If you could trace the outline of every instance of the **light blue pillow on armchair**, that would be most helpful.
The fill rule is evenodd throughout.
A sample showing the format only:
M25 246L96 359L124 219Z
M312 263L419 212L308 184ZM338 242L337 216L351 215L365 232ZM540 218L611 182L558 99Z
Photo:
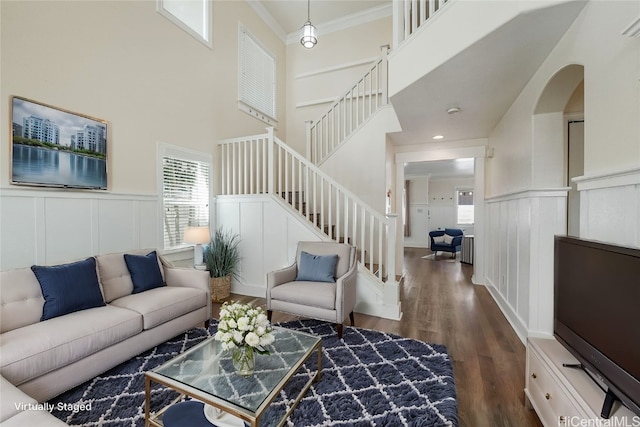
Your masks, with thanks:
M296 281L311 281L335 283L335 271L338 260L338 254L328 255L316 255L301 251Z

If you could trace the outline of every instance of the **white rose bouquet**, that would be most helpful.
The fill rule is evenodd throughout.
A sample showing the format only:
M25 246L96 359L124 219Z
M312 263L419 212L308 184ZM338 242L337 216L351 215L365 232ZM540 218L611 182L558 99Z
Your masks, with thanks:
M222 306L220 312L220 318L217 331L215 335L215 340L220 341L224 350L232 350L242 347L249 347L260 354L269 354L265 347L273 343L275 338L265 312L261 307L254 307L250 304L243 304L231 301L231 303L225 302Z

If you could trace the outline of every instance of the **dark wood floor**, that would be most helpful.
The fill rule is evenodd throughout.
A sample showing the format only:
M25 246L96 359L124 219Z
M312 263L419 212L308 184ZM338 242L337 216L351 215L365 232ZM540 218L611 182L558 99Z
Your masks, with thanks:
M426 249L406 249L405 254L405 278L401 291L403 317L399 322L355 313L356 326L383 331L428 342L444 344L452 357L458 397L460 427L515 427L542 426L535 413L524 406L525 347L510 326L485 287L471 284L472 266L463 264L446 254L424 259L431 252ZM232 295L233 300L263 305L265 299ZM293 320L294 316L274 312L273 322ZM218 317L218 303L214 308L214 317Z

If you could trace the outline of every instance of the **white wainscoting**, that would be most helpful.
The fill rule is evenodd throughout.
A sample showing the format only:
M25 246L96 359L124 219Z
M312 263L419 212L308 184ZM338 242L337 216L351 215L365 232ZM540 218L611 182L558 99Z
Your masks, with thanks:
M636 169L590 176L585 176L574 179L580 193L580 236L587 239L597 240L614 243L619 245L640 247L640 169Z
M66 262L94 255L143 248L157 248L160 241L161 230L158 218L158 198L154 195L132 195L82 191L11 189L1 189L0 200L0 270L28 267L34 264L48 265Z
M217 225L240 235L240 249L242 256L239 275L242 280L232 282L232 292L264 298L266 294L266 273L290 265L294 262L296 249L298 241L322 240L322 234L314 231L312 227L308 227L302 222L305 218L296 219L283 205L277 203L272 196L217 196L215 204Z
M550 337L553 332L553 266L554 234L566 234L566 188L559 189L526 191L488 199L486 204L487 222L486 286L520 338L524 341L526 337ZM580 237L627 246L640 247L640 168L590 176L575 178L580 192Z
M526 191L488 199L486 207L487 217L486 222L487 226L486 286L520 338L524 343L527 336L550 336L553 331L553 261L554 235L566 233L566 188L558 189Z
M216 196L215 203L216 220L217 226L232 231L240 236L240 249L242 256L239 275L241 280L232 280L232 293L265 298L266 293L266 273L291 265L295 260L298 241L321 241L329 238L311 224L308 220L289 208L284 201L275 196L264 195ZM381 317L399 320L402 314L398 296L398 284L390 281L383 288L375 280L371 280L371 273L360 267L357 280L357 302L355 311Z

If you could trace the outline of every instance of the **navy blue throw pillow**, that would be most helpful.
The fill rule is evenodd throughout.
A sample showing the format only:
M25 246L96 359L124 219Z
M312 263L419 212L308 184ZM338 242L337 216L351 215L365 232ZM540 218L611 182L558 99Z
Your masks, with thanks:
M302 251L300 255L300 260L298 266L298 272L295 281L310 281L335 283L335 271L338 259L338 254L321 256L312 254Z
M92 257L83 261L53 266L43 266L33 265L31 268L39 283L45 300L41 321L68 314L73 312L96 307L104 306L105 304L100 288L96 271L96 259Z
M156 251L153 251L145 256L139 255L125 254L124 258L131 276L133 284L133 293L139 293L148 290L164 286L165 285L163 280L159 265L158 264Z

